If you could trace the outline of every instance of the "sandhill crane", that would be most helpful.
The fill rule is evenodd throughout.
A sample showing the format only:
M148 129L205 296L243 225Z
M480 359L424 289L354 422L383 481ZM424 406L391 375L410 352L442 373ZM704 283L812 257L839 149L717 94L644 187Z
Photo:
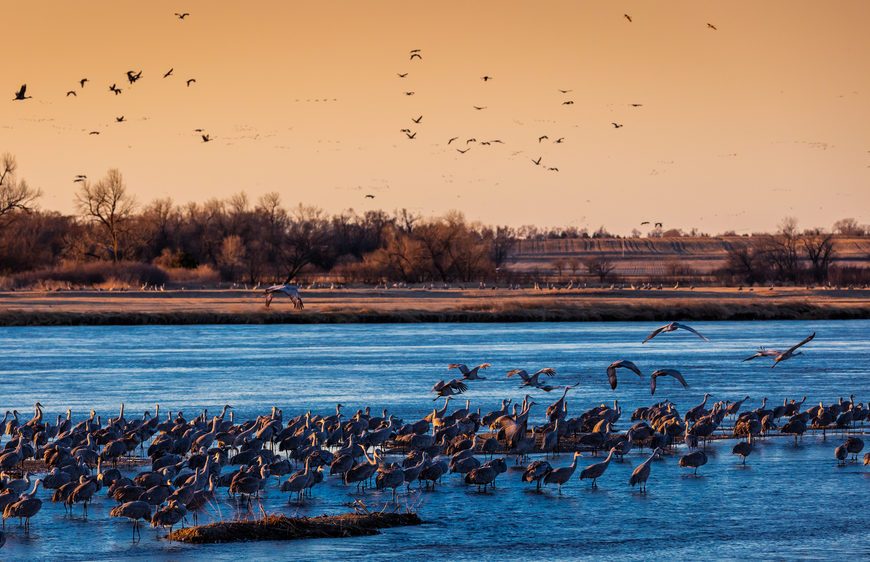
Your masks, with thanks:
M672 332L681 329L688 331L696 335L704 341L709 341L707 338L694 329L687 325L676 322L671 322L656 329L648 335L642 343L646 343L662 333Z
M171 541L172 528L182 520L186 514L186 508L178 504L175 500L171 500L166 506L156 511L151 519L151 527L158 527L169 528L169 536Z
M22 84L18 91L14 93L16 94L12 101L20 101L28 99L31 99L31 96L26 96L27 84Z
M485 370L492 365L489 363L483 363L474 367L475 368L470 369L464 364L453 363L448 365L448 369L458 369L462 374L464 380L486 380L486 378L477 374L481 370Z
M850 436L852 437L848 437L844 443L848 452L849 453L854 455L854 461L858 462L857 461L857 457L859 453L863 450L864 446L863 440L854 436Z
M742 362L750 361L760 357L775 357L781 354L781 351L772 349L768 349L761 347L752 355L742 360Z
M577 462L577 458L581 456L580 452L576 451L573 456L572 463L568 466L555 468L545 475L544 480L544 484L556 483L558 486L558 492L560 496L562 485L568 482L576 469Z
M706 454L703 450L696 450L681 457L679 461L679 466L693 468L694 470L694 475L697 475L697 471L699 467L705 465L707 462L708 458Z
M651 462L656 456L662 452L662 448L656 448L652 453L649 458L644 461L635 468L630 476L629 483L632 487L639 484L641 492L645 494L647 490L647 483L651 470Z
M742 399L738 401L733 402L727 405L725 411L726 416L736 416L739 412L740 409L745 402L751 398L747 395Z
M270 286L265 291L266 298L265 305L268 309L273 299L275 294L280 293L287 295L290 299L293 305L294 309L300 310L304 308L304 304L299 293L297 286L287 283Z
M3 511L3 520L12 517L16 517L20 519L24 519L24 524L25 532L29 531L30 519L40 511L42 506L42 500L36 497L36 493L39 487L42 483L42 479L37 479L34 483L32 491L23 495L16 501L7 505Z
M556 370L552 368L543 368L530 375L525 369L514 369L507 372L507 377L510 378L515 375L519 377L523 382L519 387L534 387L539 388L543 385L539 381L540 375L552 376L556 375Z
M617 375L617 369L625 368L633 372L638 376L642 378L642 374L638 367L633 362L626 360L619 360L610 364L607 369L607 375L612 390L616 389L618 384Z
M813 333L797 344L786 350L775 357L774 362L771 368L774 368L779 362L787 360L796 355L795 351L802 346L814 339L815 335L815 331Z
M536 482L536 491L540 491L541 487L541 482L552 470L551 465L546 461L534 461L527 467L522 476L523 482Z
M133 536L133 540L135 543L137 535L141 539L140 523L139 520L143 520L150 521L152 517L151 507L147 502L137 500L127 502L113 508L110 512L110 517L122 517L126 518L132 522Z
M618 451L615 447L610 449L608 455L604 461L590 465L581 471L580 480L587 479L592 479L592 488L597 488L597 479L603 476L612 459L613 455Z
M839 465L845 466L849 453L845 443L835 448L834 453Z
M432 401L436 400L440 397L447 397L464 393L467 389L467 385L460 379L453 379L450 381L446 382L442 380L438 381L433 387L431 391L436 393L437 395Z
M660 369L655 371L651 374L650 385L651 395L655 395L656 385L657 385L656 381L659 376L671 376L681 383L684 388L688 388L689 386L680 372L674 369Z
M751 444L747 441L741 441L734 445L732 449L732 454L742 456L742 463L745 467L746 462L746 458L751 454L752 450Z

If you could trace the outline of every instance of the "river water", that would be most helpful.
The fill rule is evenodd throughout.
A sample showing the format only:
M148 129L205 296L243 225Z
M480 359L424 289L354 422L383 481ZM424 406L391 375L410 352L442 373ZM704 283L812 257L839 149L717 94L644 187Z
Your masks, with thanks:
M624 411L616 429L626 429L632 409L663 399L673 400L682 412L701 401L705 391L722 400L752 396L746 405L756 408L765 395L774 405L787 397L829 403L854 393L856 402L870 400L870 321L693 322L710 343L684 332L663 334L647 344L640 343L656 323L588 323L77 327L0 328L0 409L17 409L29 420L34 402L41 401L50 420L70 407L76 420L84 418L93 406L105 421L124 401L128 420L160 404L162 414L181 409L188 420L206 408L212 413L231 403L238 421L268 412L272 405L282 408L286 419L309 410L328 415L340 401L348 414L368 405L413 422L432 410L432 383L457 376L446 364L492 362L485 381L471 381L466 398L484 413L496 408L502 398L523 399L516 379L505 379L507 369L554 367L559 374L547 383L580 385L569 393L569 416L617 398ZM459 475L449 475L436 491L401 494L400 504L417 508L426 525L390 530L376 537L203 546L171 545L144 528L141 542L132 545L129 522L107 517L114 502L103 493L90 507L90 519L69 518L40 491L44 504L28 536L10 519L1 559L243 559L287 558L396 559L401 557L488 560L541 558L649 560L655 558L806 558L870 556L869 470L857 462L838 468L832 450L843 438L806 436L797 448L786 438L772 438L759 445L743 468L731 453L732 440L713 444L709 462L695 478L671 457L654 462L647 496L627 486L628 474L646 455L635 450L621 463L612 464L596 491L574 477L559 497L554 487L538 494L513 469L499 478L496 491L483 495L464 485ZM309 515L344 512L355 491L328 477L303 505L290 504L274 478L262 503L265 511ZM679 368L691 386L685 390L670 378L661 379L653 400L647 382L622 371L618 390L610 391L604 369L610 362L623 358L636 362L646 375L657 368ZM803 354L770 370L768 359L740 362L760 345L785 349L812 332L818 333ZM559 396L534 391L533 423L542 423L545 407ZM212 519L233 517L235 508L223 491ZM384 504L390 494L370 490L364 497L368 505ZM571 463L569 454L551 461L555 467ZM583 455L579 467L599 461Z

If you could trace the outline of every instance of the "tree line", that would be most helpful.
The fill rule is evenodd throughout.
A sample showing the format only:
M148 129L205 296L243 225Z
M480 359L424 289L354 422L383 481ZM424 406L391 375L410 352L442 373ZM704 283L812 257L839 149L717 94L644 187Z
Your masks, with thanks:
M131 282L165 283L168 271L207 271L215 280L252 284L314 277L325 274L348 282L465 283L518 279L508 266L517 240L610 236L603 227L590 235L578 229L509 228L467 221L461 213L451 212L440 218L426 218L404 210L389 213L378 209L359 213L350 210L333 215L311 206L284 207L278 193L268 193L253 201L243 193L199 203L176 204L171 199L156 199L140 206L129 191L119 170L112 169L96 182L80 177L75 195L76 215L67 215L37 207L41 193L18 176L15 158L7 153L0 160L0 275L22 277L21 285L42 279L88 283L90 270L99 279L101 272L128 269ZM726 283L826 281L835 258L834 231L798 231L795 221L787 220L777 234L750 237L731 243L724 268L716 274ZM615 261L598 255L578 262L575 258L557 266L559 277L568 266L575 275L579 270L602 283L613 277ZM839 233L854 236L867 233L852 219L838 222Z

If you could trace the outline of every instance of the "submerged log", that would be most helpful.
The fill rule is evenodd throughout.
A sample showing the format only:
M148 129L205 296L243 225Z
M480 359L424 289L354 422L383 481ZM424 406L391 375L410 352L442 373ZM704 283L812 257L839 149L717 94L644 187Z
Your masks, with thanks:
M338 538L379 534L379 529L401 526L418 525L423 523L416 513L373 513L369 514L346 514L333 516L305 517L296 517L292 518L281 515L271 515L259 520L222 522L176 530L169 535L169 540L196 544L272 540L290 540L316 538Z

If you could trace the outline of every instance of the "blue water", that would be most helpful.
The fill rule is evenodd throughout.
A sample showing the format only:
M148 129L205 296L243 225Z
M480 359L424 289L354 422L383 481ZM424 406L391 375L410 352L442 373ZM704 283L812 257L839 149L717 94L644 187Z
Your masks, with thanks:
M340 401L348 414L367 405L413 422L432 410L432 383L458 375L445 367L449 362L491 362L487 380L471 382L466 398L484 413L496 408L502 398L523 399L517 381L503 376L510 368L557 368L552 384L581 383L569 393L569 417L603 402L619 401L624 413L616 429L626 429L632 409L668 398L682 411L699 403L705 391L722 400L751 396L748 407L757 407L765 395L774 405L786 397L831 402L854 393L856 402L870 400L870 321L820 321L816 322L697 322L692 325L711 339L708 344L687 333L664 334L644 345L640 343L655 323L349 325L345 326L237 326L0 328L0 410L18 409L26 420L39 399L52 419L70 407L78 420L92 407L105 418L116 415L122 401L129 419L160 404L162 414L181 409L189 420L204 408L215 413L226 403L233 405L237 420L267 413L273 404L283 409L285 420L307 410L330 414ZM558 497L555 488L536 495L512 470L500 477L496 491L481 495L451 474L435 492L403 494L399 503L417 508L426 526L387 530L381 536L349 539L200 546L170 545L146 528L141 542L132 546L128 522L107 518L114 501L102 495L91 507L88 521L64 518L63 509L46 501L27 538L11 519L0 559L211 558L217 560L292 558L392 559L401 557L488 560L540 558L561 559L743 558L827 558L833 551L845 556L870 557L867 502L870 497L870 472L858 463L838 468L832 451L842 438L808 436L795 448L789 439L772 438L757 446L744 469L730 452L733 442L718 442L697 478L678 468L676 457L655 461L646 497L626 485L629 473L646 455L634 450L622 464L613 463L596 491L574 477ZM273 481L262 504L267 511L313 515L346 511L353 491L328 478L303 506L291 504ZM661 379L653 400L647 382L622 372L618 389L610 391L604 370L611 361L622 358L633 360L646 374L658 368L678 368L691 386L685 390L670 378ZM740 363L760 345L784 349L814 331L818 334L801 355L771 370L767 360ZM540 423L557 394L534 391L533 423ZM213 519L233 517L234 505L223 496ZM389 496L370 490L366 503L383 505ZM553 461L554 465L570 464L569 454ZM579 467L599 461L583 456Z

